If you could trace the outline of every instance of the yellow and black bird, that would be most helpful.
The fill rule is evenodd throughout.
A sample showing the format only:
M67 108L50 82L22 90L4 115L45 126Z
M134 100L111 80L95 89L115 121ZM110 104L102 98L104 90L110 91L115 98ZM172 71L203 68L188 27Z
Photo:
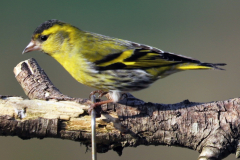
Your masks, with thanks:
M94 33L84 31L70 24L54 19L45 22L38 26L33 33L31 41L24 50L23 53L38 50L43 52L49 55L58 61L78 82L105 92L109 92L111 99L104 102L117 102L120 100L122 93L137 91L146 88L155 81L176 72L186 70L211 69L222 69L218 67L226 64L222 63L203 63L198 60L168 52L163 51L157 48L125 40L110 37Z

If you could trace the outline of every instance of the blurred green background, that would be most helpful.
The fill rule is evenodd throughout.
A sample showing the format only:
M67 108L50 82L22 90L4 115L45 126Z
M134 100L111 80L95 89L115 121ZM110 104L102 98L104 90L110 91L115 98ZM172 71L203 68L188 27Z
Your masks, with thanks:
M79 97L86 98L93 89L82 85L77 82L52 58L39 52L34 52L23 55L21 53L28 43L35 28L43 22L50 19L58 19L72 24L84 30L133 41L154 46L163 50L196 58L204 62L211 62L215 63L224 62L228 64L225 71L188 71L175 74L156 82L148 89L133 93L136 97L146 101L164 103L176 103L188 98L190 101L205 102L223 100L240 96L239 91L239 82L240 77L239 70L240 66L239 62L240 38L240 1L230 0L198 0L194 1L186 0L178 1L180 0L157 1L151 0L145 1L141 0L121 1L50 1L45 0L37 1L33 0L17 1L10 1L2 1L0 7L1 18L0 34L0 51L1 55L0 62L1 66L0 91L0 95L12 95L25 96L21 88L15 79L12 70L19 62L32 57L35 58L48 75L57 88L63 93L73 97ZM78 159L91 159L91 152L85 153L86 148L77 142L49 138L41 140L37 139L26 140L22 140L16 137L0 137L1 141L0 148L1 159L9 160L16 159L23 159L28 160L37 159L55 160L69 159L73 160ZM98 154L98 160L109 159L129 159L133 160L148 159L160 159L164 160L177 159L183 159L188 160L197 159L198 153L189 149L163 146L141 146L136 148L127 148L123 150L123 154L120 158L115 152L111 151L104 154ZM234 159L233 154L226 158L227 160Z

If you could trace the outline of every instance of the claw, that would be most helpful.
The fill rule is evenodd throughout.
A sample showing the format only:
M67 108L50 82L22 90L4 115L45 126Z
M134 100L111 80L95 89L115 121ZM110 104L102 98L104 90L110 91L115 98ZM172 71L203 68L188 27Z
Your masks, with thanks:
M91 115L92 110L96 107L95 103L91 104L88 110L89 115Z
M98 98L100 98L109 92L105 92L101 90L94 90L96 91L92 91L89 96L89 99L91 99L91 96L96 94L97 92L99 94Z
M97 102L90 105L89 110L88 108L88 113L91 114L92 110L98 106L101 106L99 105L110 103L114 101L112 100L107 100L105 101Z
M98 98L100 98L107 94L109 92L103 92L99 94Z

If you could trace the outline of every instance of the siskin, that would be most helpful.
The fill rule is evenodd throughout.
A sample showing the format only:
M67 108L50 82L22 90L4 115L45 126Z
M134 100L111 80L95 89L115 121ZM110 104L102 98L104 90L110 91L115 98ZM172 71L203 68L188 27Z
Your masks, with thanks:
M180 71L187 70L210 69L222 69L218 67L226 64L220 63L215 64L211 63L203 63L198 60L168 52L163 51L157 48L125 40L110 37L94 33L84 31L70 24L54 19L52 20L48 20L37 27L32 36L31 41L24 50L23 53L38 50L43 52L49 55L58 61L78 82L105 92L109 92L111 99L100 104L111 102L118 102L121 98L122 93L136 91L147 88L154 82L159 79Z

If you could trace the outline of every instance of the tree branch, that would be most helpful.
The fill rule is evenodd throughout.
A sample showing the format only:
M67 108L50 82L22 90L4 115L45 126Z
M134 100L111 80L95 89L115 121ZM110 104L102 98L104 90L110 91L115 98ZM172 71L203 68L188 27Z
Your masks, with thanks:
M200 152L199 160L216 159L221 159L235 152L238 158L240 154L240 145L238 140L240 127L239 112L240 114L239 98L229 99L229 100L207 103L197 103L186 100L176 104L167 104L147 103L128 94L123 100L116 104L111 103L106 105L102 105L101 117L96 119L97 127L97 148L98 152L105 152L112 149L121 154L123 148L128 147L142 145L172 145L190 148ZM32 100L27 100L19 97L1 96L0 103L0 135L5 135L18 136L24 139L36 137L41 138L50 137L68 139L81 142L87 145L91 145L91 118L87 113L90 102L86 99L72 98L61 93L51 82L47 76L34 59L30 59L20 63L14 68L14 72L18 81L26 94Z

